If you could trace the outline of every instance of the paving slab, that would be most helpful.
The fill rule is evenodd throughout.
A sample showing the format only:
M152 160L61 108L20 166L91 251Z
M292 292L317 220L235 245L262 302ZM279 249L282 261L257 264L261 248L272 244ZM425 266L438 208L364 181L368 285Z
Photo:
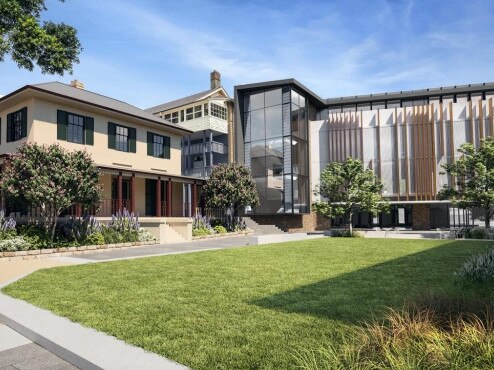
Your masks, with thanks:
M33 342L18 333L7 326L0 323L0 352L14 348L20 346L32 343ZM0 355L0 365L3 365L3 363Z
M78 370L78 368L65 361L36 344L34 343L30 343L0 352L0 363L1 364L0 370L14 369L17 370Z
M74 263L74 261L62 261L55 258L43 258L45 259L22 260L10 261L4 260L0 260L0 286L5 285L9 282L15 280L19 278L19 276L24 276L29 274L40 269L68 265Z

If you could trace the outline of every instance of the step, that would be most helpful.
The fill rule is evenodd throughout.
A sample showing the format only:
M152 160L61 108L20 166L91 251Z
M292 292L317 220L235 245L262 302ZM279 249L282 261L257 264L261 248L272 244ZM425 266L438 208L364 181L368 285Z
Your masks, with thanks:
M168 244L185 242L186 241L184 237L169 225L165 225L165 243L163 244Z

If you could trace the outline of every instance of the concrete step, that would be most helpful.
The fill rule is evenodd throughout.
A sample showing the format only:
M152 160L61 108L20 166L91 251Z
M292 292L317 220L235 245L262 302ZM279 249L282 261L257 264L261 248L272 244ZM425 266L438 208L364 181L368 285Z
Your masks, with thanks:
M248 228L254 231L254 235L267 235L280 234L284 234L284 231L274 225L269 225L259 224L251 218L249 217L244 217L243 219L245 223Z
M165 244L178 243L184 242L186 241L184 237L169 225L165 225L165 236L166 234L165 241L166 239Z

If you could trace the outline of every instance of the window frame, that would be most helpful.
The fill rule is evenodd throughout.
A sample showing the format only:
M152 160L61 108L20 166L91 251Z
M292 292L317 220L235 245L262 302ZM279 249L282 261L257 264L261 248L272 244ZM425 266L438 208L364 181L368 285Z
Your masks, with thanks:
M27 107L25 107L10 113L7 116L7 142L13 142L21 140L27 136ZM15 120L18 116L20 118Z
M86 117L81 115L72 113L70 112L66 112L67 114L67 140L65 141L78 144L85 144ZM80 137L81 141L79 141L71 140L70 135L70 127L76 126L79 131L79 127L80 129ZM74 124L75 123L70 123L70 118L71 116L78 119L82 119L82 125ZM74 130L73 128L72 131Z

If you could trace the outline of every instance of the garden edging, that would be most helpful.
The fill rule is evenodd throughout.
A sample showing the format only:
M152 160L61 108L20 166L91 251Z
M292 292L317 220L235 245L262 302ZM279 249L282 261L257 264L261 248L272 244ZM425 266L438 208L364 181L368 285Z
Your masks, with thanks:
M135 247L160 244L158 241L146 241L144 242L130 242L114 244L80 246L76 247L66 247L46 249L42 249L23 251L10 251L0 252L0 261L24 260L35 259L41 259L45 258L75 255L96 253L100 251L106 251L116 249L125 249Z

